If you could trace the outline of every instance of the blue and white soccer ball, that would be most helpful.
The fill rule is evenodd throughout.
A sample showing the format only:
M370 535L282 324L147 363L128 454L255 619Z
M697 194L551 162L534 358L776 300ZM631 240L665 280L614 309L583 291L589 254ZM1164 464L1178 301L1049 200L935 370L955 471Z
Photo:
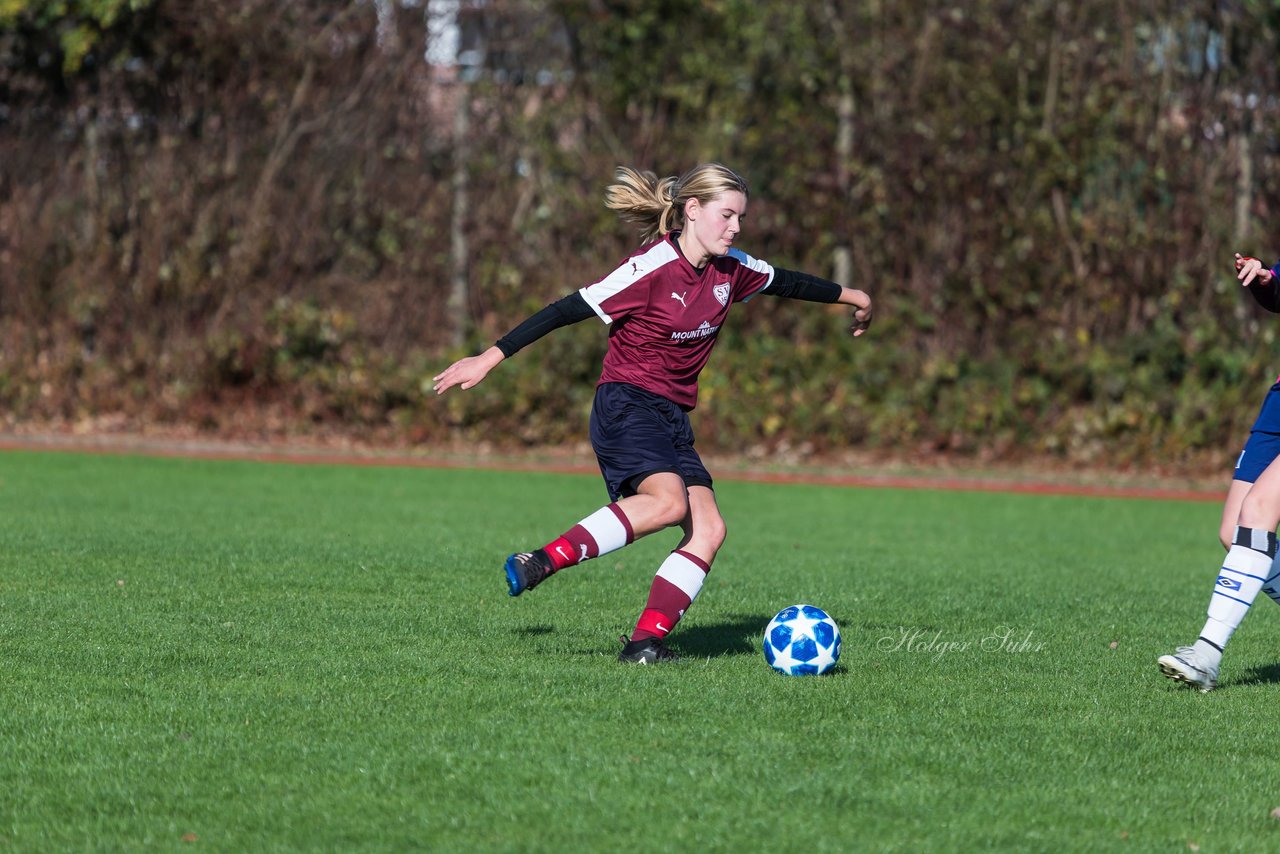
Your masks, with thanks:
M773 618L766 628L763 641L763 652L769 665L785 675L821 675L834 668L840 656L841 640L839 629L834 620L822 610L811 605L797 604L784 609Z

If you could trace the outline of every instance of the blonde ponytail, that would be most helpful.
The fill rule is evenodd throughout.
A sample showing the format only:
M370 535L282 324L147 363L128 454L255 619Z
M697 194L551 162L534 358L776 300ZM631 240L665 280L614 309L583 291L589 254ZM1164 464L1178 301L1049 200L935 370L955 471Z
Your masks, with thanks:
M738 191L748 195L746 181L735 172L718 163L700 164L679 178L672 176L660 178L652 171L640 171L627 167L618 167L615 173L615 182L608 187L605 194L605 206L617 212L623 220L640 226L646 243L684 226L684 204L694 197L705 204L727 191Z

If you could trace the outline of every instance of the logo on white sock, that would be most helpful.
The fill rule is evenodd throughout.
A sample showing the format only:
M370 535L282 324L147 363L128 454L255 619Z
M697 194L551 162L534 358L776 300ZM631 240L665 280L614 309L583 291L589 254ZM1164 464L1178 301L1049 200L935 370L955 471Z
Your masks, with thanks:
M1241 582L1221 575L1217 579L1217 585L1232 590L1240 590L1242 586Z

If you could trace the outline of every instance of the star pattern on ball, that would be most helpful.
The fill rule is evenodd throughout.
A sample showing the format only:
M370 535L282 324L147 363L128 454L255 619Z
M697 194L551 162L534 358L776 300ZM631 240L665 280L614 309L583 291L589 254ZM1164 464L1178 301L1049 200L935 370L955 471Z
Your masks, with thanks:
M799 635L815 641L818 640L814 627L824 620L812 617L808 611L802 608L800 612L796 617L790 621L793 637Z
M794 605L780 611L766 627L763 648L767 662L779 672L789 675L813 675L825 673L834 667L840 656L840 638L838 626L823 610L810 605Z

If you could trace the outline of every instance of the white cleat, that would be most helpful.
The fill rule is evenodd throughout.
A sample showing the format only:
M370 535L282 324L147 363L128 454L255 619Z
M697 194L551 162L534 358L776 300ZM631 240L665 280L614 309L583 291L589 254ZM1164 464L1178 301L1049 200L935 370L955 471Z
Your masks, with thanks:
M1175 681L1196 688L1203 693L1213 690L1217 684L1219 668L1201 661L1193 647L1186 646L1177 648L1175 654L1161 656L1157 661L1163 675Z

